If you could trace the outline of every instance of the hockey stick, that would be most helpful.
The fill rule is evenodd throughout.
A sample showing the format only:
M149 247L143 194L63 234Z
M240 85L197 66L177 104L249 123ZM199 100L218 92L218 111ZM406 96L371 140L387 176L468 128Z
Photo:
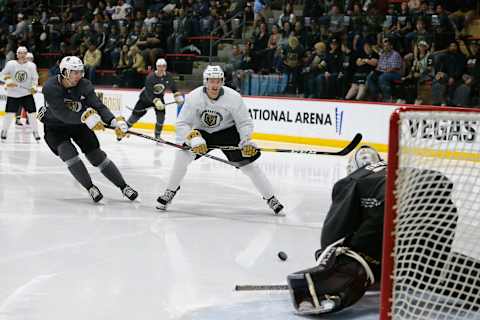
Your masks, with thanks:
M238 162L233 162L208 154L203 154L195 153L187 146L182 145L167 141L160 138L157 138L153 137L137 132L129 130L126 133L136 136L153 141L171 146L180 149L187 151L189 151L197 155L202 156L227 164L236 168L241 168L242 164ZM115 130L115 128L107 126L109 127L105 127L109 129Z
M5 90L12 89L16 87L22 88L26 90L31 91L32 88L29 88L24 86L20 84L16 84L16 86L14 87L10 87L12 88L5 87ZM0 81L0 85L5 85L5 81L1 80ZM36 90L36 93L38 93L38 90Z
M129 106L125 106L126 109L135 113L141 113L145 111L148 111L148 109L153 107L155 110L155 108L152 104L152 106L142 109L138 109L132 108ZM174 101L171 102L165 103L164 106L175 104L177 103ZM164 110L160 110L158 111L162 111Z
M235 285L234 291L270 291L289 290L288 285Z
M362 139L362 134L357 133L350 143L341 150L339 151L328 151L306 150L279 149L275 148L256 148L260 151L271 152L294 153L305 154L324 155L343 156L347 155L352 151L358 146ZM242 148L235 146L212 146L212 148L216 148L222 150L239 150Z

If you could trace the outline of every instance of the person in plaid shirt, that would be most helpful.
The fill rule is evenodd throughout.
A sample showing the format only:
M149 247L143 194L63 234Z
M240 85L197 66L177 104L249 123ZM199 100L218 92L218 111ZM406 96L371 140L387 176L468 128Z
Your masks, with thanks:
M367 86L369 91L373 98L377 97L380 91L385 102L392 102L392 82L396 80L400 80L401 78L402 59L399 53L393 49L393 45L391 39L387 38L383 38L383 50L380 55L376 70L372 71L367 78Z

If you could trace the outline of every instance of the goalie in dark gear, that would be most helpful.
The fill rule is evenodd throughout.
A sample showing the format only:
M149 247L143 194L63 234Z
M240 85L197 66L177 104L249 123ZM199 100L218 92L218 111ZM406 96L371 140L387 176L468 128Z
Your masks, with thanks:
M375 149L368 146L361 146L349 160L347 170L348 176L336 182L332 192L332 203L324 223L321 239L322 248L315 253L315 257L318 263L316 267L296 272L287 277L295 309L300 313L309 314L325 313L338 311L351 305L359 300L380 275L380 264L382 244L382 237L386 164Z
M386 172L386 164L374 149L363 145L350 159L346 177L336 182L332 192L332 203L324 223L321 236L321 249L314 254L319 266L291 274L287 278L296 311L305 314L315 314L339 311L353 304L361 298L369 287L380 282L382 253ZM409 269L401 278L406 280L406 285L421 287L421 281L431 278L428 282L432 285L443 281L449 289L460 285L454 275L449 279L442 277L441 273L450 268L447 262L447 257L452 256L465 259L462 255L451 251L458 219L457 209L451 198L453 183L441 173L432 169L405 169L418 180L417 200L409 205L420 207L426 210L425 222L414 226L412 241L420 242L419 251L404 253L411 255L414 261L420 261L417 265L418 270ZM455 294L454 289L452 296L461 299L466 299L464 295ZM442 222L434 225L428 222L433 219ZM444 243L440 248L434 248L434 243ZM477 302L470 299L469 304L480 304L480 298ZM433 254L440 259L429 259ZM472 287L479 288L480 281ZM445 290L439 294L446 294L450 290Z

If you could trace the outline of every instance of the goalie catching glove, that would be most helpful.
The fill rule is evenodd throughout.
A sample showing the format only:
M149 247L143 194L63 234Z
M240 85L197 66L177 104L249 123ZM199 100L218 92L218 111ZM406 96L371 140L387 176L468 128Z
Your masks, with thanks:
M127 132L129 128L123 116L118 116L111 121L111 127L113 127L114 128L117 139L119 141L126 136L127 136Z
M156 110L161 111L165 110L165 106L161 99L159 98L155 98L154 100L153 98L153 103Z
M258 151L257 149L257 145L249 138L247 138L241 141L240 140L239 147L241 148L241 152L243 157L252 157L256 155Z
M294 306L297 312L301 314L319 314L337 312L357 302L364 294L367 288L374 284L374 276L367 262L358 254L347 247L342 246L343 239L323 249L318 258L318 265L312 268L296 272L292 274L288 275L287 279Z
M81 122L88 126L91 130L104 130L104 124L100 116L95 109L91 108L87 108L83 113L81 116Z
M207 145L205 140L201 135L201 133L197 130L192 130L187 136L187 143L190 147L192 152L198 154L204 154L208 152L208 150Z

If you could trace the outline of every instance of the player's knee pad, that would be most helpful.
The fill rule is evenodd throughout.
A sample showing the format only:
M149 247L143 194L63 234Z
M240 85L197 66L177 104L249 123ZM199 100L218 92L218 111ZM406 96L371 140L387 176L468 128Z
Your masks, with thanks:
M107 157L106 153L102 150L98 148L85 155L87 158L92 165L99 168L101 171L110 161Z
M367 288L374 283L374 277L372 272L366 261L360 256L347 247L342 247L337 245L333 245L326 248L319 257L319 264L315 267L299 271L289 275L287 279L295 309L302 314L316 314L336 312L345 308L357 302L364 294Z
M60 158L69 166L73 165L76 161L80 161L77 150L76 149L71 143L66 142L61 144L57 147L57 152Z

